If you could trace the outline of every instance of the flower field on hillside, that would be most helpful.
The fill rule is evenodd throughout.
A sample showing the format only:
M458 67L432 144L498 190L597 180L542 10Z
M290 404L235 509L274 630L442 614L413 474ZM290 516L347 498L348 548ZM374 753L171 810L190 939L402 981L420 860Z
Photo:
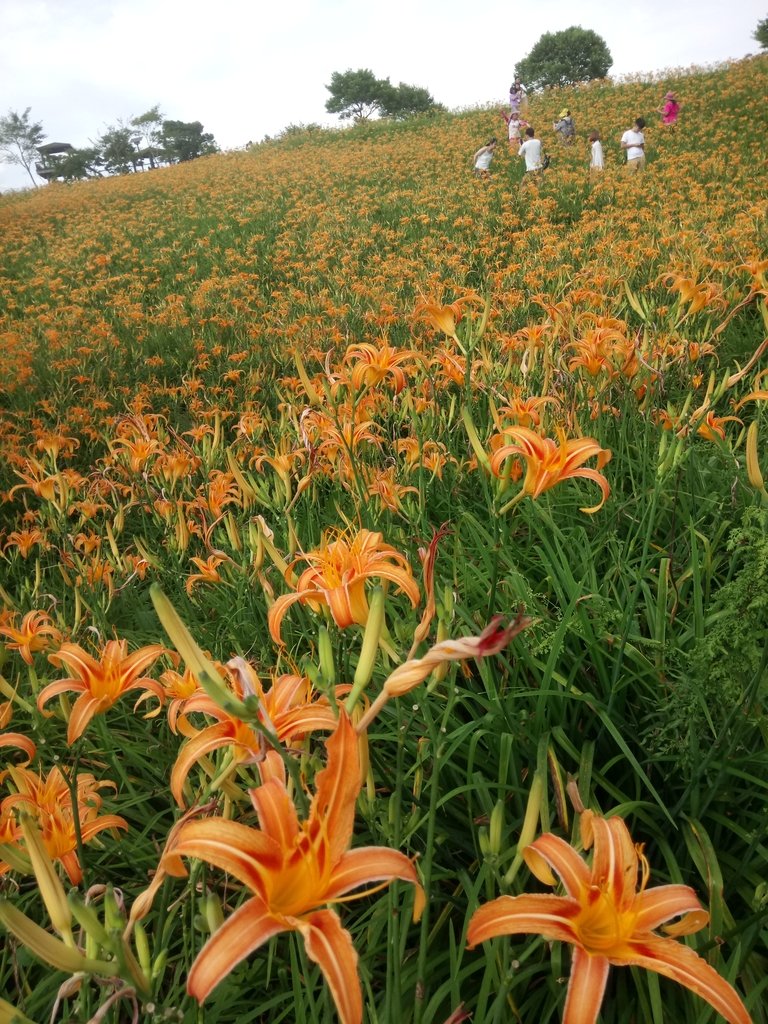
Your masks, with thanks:
M0 199L0 922L0 1021L412 1024L768 1022L768 240L762 98L768 91L768 57L707 71L615 85L600 83L531 97L529 115L553 158L547 172L524 179L521 159L500 147L487 181L472 177L471 153L505 128L497 108L326 132L298 128L253 148L141 174L41 189ZM617 139L641 114L648 120L645 173L625 175ZM575 115L577 143L558 148L549 127L565 101ZM663 128L653 110L671 86L683 101L679 126ZM590 178L587 133L602 134L606 172Z

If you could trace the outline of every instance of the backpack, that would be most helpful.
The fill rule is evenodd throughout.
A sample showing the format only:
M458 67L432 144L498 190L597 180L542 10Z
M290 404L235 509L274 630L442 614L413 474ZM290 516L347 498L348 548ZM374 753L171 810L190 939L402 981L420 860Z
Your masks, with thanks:
M550 167L551 159L549 155L545 155L542 162L541 169L545 170Z

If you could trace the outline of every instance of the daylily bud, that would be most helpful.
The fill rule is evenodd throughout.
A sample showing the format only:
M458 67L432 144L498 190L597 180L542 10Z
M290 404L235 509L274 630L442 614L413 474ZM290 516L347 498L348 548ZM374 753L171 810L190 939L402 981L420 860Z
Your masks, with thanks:
M20 825L26 847L42 898L44 902L54 928L62 938L67 946L74 947L74 941L71 930L71 912L64 889L54 867L37 826L27 815L22 815ZM12 766L9 771L16 782L15 770Z
M384 624L385 618L385 591L383 587L375 587L369 603L369 609L360 656L353 682L353 686L346 703L346 712L351 713L360 695L368 684L372 676L375 665L379 642Z
M229 511L224 518L224 523L228 538L232 548L239 552L242 551L243 546L241 537L233 516Z
M759 464L757 444L758 436L758 423L755 419L750 425L747 432L746 447L746 465L748 478L751 485L761 492L764 496L768 497L768 494Z
M11 1004L0 997L0 1024L35 1024L32 1021Z
M141 923L137 921L134 927L134 938L137 954L139 964L144 975L148 978L151 976L152 967L151 954L149 943L146 931Z
M490 853L495 856L499 855L501 850L504 821L504 804L503 800L498 800L493 809L490 820L489 833L489 843Z
M208 929L212 935L215 933L224 921L224 916L220 899L214 892L209 891L205 901L205 916Z
M211 699L228 713L247 719L248 715L245 704L235 696L213 664L195 642L173 606L157 584L150 586L150 595L159 618L169 637L191 672Z
M480 465L487 473L491 474L490 462L477 433L469 411L467 407L463 407L461 413L470 443Z
M109 884L104 893L103 899L104 913L104 921L106 929L108 933L122 931L124 924L123 918L120 909L113 887Z
M118 969L116 964L98 960L90 960L75 948L68 946L31 920L7 900L0 899L0 922L39 960L67 973L88 972L110 977L115 975Z
M93 940L95 946L109 947L111 939L100 919L91 906L83 903L76 894L72 893L69 897L69 908L76 921L85 932L87 937Z
M319 629L318 638L318 652L320 672L323 684L328 687L333 687L336 677L332 646L327 628L322 624Z
M167 950L162 950L155 959L151 971L151 979L154 983L164 972L168 957Z
M297 372L308 398L310 405L317 406L321 404L320 396L309 379L307 372L299 352L295 350L294 355L294 359L297 368Z

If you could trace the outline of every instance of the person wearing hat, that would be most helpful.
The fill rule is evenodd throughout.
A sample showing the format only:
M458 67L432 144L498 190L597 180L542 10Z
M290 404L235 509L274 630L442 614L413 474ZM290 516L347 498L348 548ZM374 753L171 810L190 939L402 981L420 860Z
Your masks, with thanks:
M558 121L553 123L553 128L558 135L562 143L567 144L572 144L575 136L575 124L569 109L565 108L560 113Z
M665 95L663 106L657 108L657 112L662 115L662 124L670 126L676 125L680 107L679 103L674 92L670 91Z

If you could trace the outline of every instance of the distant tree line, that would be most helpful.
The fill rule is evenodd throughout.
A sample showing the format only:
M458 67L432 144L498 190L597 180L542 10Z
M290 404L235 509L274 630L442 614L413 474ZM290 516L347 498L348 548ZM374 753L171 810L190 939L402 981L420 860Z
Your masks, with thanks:
M22 114L12 111L0 119L0 161L23 166L36 186L35 174L48 180L72 180L135 172L139 170L184 162L219 151L213 134L205 132L201 121L186 122L164 118L158 105L140 115L108 127L90 146L77 148L64 144L43 144L46 137L41 123L31 121L29 107Z

